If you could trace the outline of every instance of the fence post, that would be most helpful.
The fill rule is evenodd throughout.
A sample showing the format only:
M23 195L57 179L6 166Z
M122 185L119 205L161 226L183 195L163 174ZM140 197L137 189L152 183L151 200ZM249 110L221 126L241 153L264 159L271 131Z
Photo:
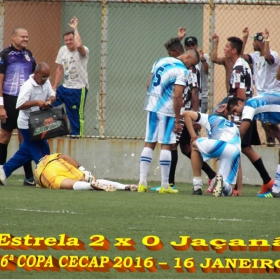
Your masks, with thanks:
M207 113L211 113L213 111L214 107L214 63L213 63L210 58L208 81L208 108L209 112ZM209 41L210 39L209 48L209 53L211 59L211 54L213 49L213 45L212 36L214 34L215 30L215 7L214 0L210 0L209 3L209 9L210 13L209 20Z
M107 4L107 0L102 0L102 15L101 36L101 61L100 80L99 113L99 137L101 138L105 138L105 129L106 125L105 114L105 107L106 109L105 102L106 91L107 69L107 47L108 25L108 17Z

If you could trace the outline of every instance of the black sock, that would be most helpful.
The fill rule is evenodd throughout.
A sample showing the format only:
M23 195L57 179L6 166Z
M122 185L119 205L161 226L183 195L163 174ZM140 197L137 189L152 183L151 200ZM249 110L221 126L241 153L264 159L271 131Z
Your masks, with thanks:
M178 151L176 150L172 150L171 153L171 163L169 177L169 184L170 184L174 185L175 183L175 173L178 160Z
M205 162L203 161L202 165L202 169L207 175L210 180L211 180L216 176L216 172Z
M253 163L254 167L256 168L260 175L263 180L263 183L266 184L271 180L271 178L268 173L264 166L264 165L261 158L258 159L258 160Z
M27 163L23 166L25 174L25 178L28 179L33 178L33 173L31 161Z
M7 151L8 145L1 143L0 144L0 165L2 165L6 162L7 156Z

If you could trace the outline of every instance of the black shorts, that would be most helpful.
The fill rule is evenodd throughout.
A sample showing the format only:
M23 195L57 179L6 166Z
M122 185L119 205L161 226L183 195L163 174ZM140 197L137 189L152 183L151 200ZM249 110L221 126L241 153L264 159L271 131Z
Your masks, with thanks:
M253 120L251 123L251 124L244 136L241 143L241 148L245 148L252 145L261 145L261 141L260 140L257 128L257 124L256 120Z
M180 138L178 142L184 144L190 145L190 142L191 138L187 128L186 129L186 125L184 124L181 134Z
M4 107L6 111L8 118L7 118L5 123L1 123L1 128L3 128L3 129L11 132L14 130L12 129L17 129L17 121L19 113L19 110L16 109L17 98L18 98L17 96L13 96L5 94L3 94L4 103Z

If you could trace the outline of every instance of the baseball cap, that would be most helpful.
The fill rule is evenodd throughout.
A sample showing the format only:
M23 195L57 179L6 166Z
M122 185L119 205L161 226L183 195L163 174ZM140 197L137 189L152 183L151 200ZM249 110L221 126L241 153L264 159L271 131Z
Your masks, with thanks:
M259 32L260 33L256 33L253 38L253 39L258 41L263 42L264 40L263 34Z
M184 43L185 46L193 46L198 44L197 39L196 37L190 36L191 37L186 37Z

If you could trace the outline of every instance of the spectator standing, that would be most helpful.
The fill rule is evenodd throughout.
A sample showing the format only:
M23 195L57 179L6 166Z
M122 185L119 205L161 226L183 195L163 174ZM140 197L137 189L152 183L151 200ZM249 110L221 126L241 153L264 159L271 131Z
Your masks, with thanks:
M41 62L36 67L33 75L30 75L29 79L21 86L16 105L16 109L20 110L17 122L19 130L23 136L23 141L20 146L18 151L3 165L0 165L0 174L4 180L12 174L12 172L32 160L37 164L42 157L50 153L50 149L47 140L40 140L32 141L29 132L29 120L30 112L36 111L47 108L55 99L55 93L52 88L49 80L50 74L49 66L45 62Z
M3 50L0 54L0 117L1 123L0 146L0 165L2 165L6 162L8 146L12 135L13 130L18 128L17 123L19 112L16 108L16 105L21 85L28 79L30 74L32 74L35 68L36 64L35 60L30 50L26 49L28 42L28 31L22 27L15 27L12 32L11 45ZM35 185L33 175L31 162L27 162L24 166L25 179L24 180L23 185ZM19 130L18 133L20 143L24 140Z
M88 73L87 68L89 56L89 51L87 47L83 45L78 29L78 19L74 16L69 25L73 30L63 34L65 45L60 48L55 62L58 64L56 72L55 82L54 83L53 88L56 93L57 100L52 106L57 106L64 103L71 126L72 131L71 134L71 138L78 138L84 134L84 114L85 104L89 86L88 81ZM64 77L64 84L59 85L63 75Z
M277 52L271 50L269 45L270 43L269 30L266 28L264 32L259 32L254 35L253 40L253 46L254 52L249 54L243 54L242 56L247 62L252 63L253 70L257 94L263 93L268 94L274 92L280 92L280 82L276 78L277 70L280 62ZM262 123L262 125L266 134L266 139L269 146L273 146L275 143L274 137L272 131L278 128L277 125L268 125ZM249 28L245 27L243 30L243 48L244 50L249 36Z
M208 81L209 65L210 59L209 55L203 52L203 50L198 47L198 41L196 37L190 36L191 37L186 37L184 41L184 46L185 50L193 49L197 51L200 55L200 61L197 65L200 73L200 83L201 107L201 111L202 113L206 113L208 109ZM186 36L186 30L183 26L178 29L178 37L180 41Z

